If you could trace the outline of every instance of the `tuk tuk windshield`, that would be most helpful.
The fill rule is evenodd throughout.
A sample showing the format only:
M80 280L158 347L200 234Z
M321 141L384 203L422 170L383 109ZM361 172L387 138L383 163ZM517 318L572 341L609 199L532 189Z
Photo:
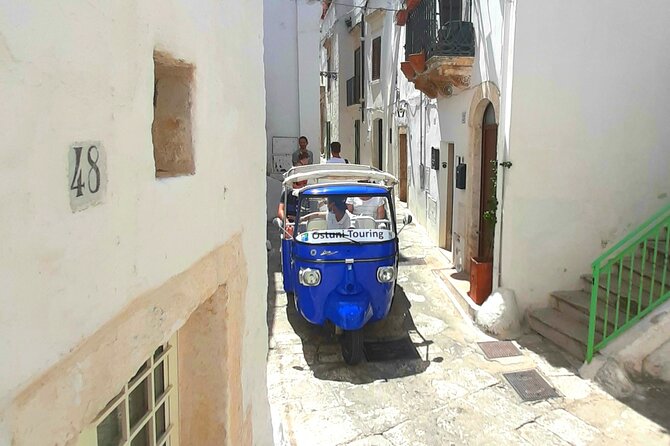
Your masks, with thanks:
M390 206L386 196L370 195L358 196L331 195L327 196L306 196L301 199L299 207L299 220L297 226L297 241L313 244L338 243L371 243L392 240L395 236L394 227L392 223Z

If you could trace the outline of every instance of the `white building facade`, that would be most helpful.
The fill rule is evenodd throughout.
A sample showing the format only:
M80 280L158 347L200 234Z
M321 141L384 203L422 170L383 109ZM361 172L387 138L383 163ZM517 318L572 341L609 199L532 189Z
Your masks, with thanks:
M469 272L471 259L482 255L481 246L492 247L493 285L513 289L522 310L547 306L551 290L579 288L580 274L589 272L591 261L668 202L670 154L666 144L669 128L662 121L670 94L664 86L670 67L667 58L655 56L663 53L669 32L661 25L670 12L661 0L645 4L645 14L632 18L622 1L584 5L576 15L571 4L559 1L541 2L445 0L421 0L411 13L405 32L411 32L412 18L423 8L432 9L432 25L438 29L422 58L409 62L419 50L406 47L403 72L408 70L411 84L404 75L399 82L403 107L407 109L409 182L409 207L439 245L453 252L455 266ZM468 63L454 34L448 22L472 23L474 53ZM482 190L488 186L486 147L492 145L498 184L494 194ZM494 202L495 230L489 241L482 241L485 207ZM458 165L464 165L465 181L459 184ZM435 52L443 44L446 53ZM439 156L439 165L430 165Z
M324 74L322 82L322 100L323 104L322 123L323 144L326 148L332 140L342 144L342 156L353 163L370 165L392 173L398 173L397 146L397 132L394 120L397 101L397 65L401 52L401 28L395 24L395 13L403 3L396 0L350 0L345 2L330 2L321 25L321 69Z
M282 171L290 169L290 154L298 148L298 138L304 135L309 141L308 150L312 151L314 163L319 163L321 154L320 103L319 27L322 8L319 2L312 0L296 0L288 1L264 0L264 55L266 102L267 106L265 115L267 158L267 219L271 220L275 216L281 192Z
M257 123L264 111L261 1L177 1L157 7L154 2L13 2L0 5L0 89L3 96L0 167L3 189L0 201L7 213L0 226L4 254L0 260L0 281L4 286L0 330L2 335L0 383L0 445L194 444L265 445L272 443L264 364L267 351L264 194L263 180L266 164L264 128Z

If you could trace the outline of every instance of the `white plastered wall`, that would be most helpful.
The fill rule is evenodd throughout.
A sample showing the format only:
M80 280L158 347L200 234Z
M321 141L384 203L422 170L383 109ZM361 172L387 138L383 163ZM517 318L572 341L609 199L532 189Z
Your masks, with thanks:
M502 286L515 289L521 308L547 306L549 291L577 287L579 275L590 271L590 262L667 202L670 193L669 152L670 128L665 121L670 97L667 80L670 75L670 59L665 57L670 31L666 25L670 15L666 1L658 0L646 1L641 14L632 14L624 2L581 2L578 15L567 2L553 0L539 3L525 2L517 6L510 145L510 158L514 163L508 174L504 210L502 270Z
M394 108L395 65L393 61L396 56L395 49L395 37L399 31L395 25L392 12L382 10L377 12L375 8L393 9L399 7L399 2L395 0L370 1L367 6L365 47L366 59L364 70L366 104L365 117L362 117L360 105L346 106L347 94L346 83L354 74L354 52L361 44L361 26L360 22L363 8L354 6L363 6L365 1L357 0L350 5L333 4L323 22L322 39L329 37L333 46L333 55L336 55L338 76L338 93L329 101L328 118L331 122L333 141L338 140L342 145L342 156L354 163L355 157L355 136L354 125L356 120L360 120L360 163L373 165L373 149L376 152L372 123L377 119L383 119L383 133L384 169L395 173L397 161L388 142L388 133ZM371 81L371 55L373 38L382 36L381 59L381 75L379 80ZM351 19L351 27L346 25L347 19Z
M452 243L460 243L459 251L467 257L469 232L472 232L472 189L473 169L480 168L471 162L474 150L472 136L479 117L470 117L473 101L483 84L501 85L503 14L500 2L484 0L480 2L473 2L472 19L475 28L476 46L475 59L469 88L454 91L453 95L432 100L424 96L401 74L398 79L401 97L409 102L407 117L410 173L408 178L410 210L426 228L433 241L437 244L443 243L445 238L447 177L446 172L440 165L440 171L430 170L431 147L440 148L440 161L447 161L447 143L454 143L455 161L460 157L467 166L467 181L465 190L454 188L454 196L452 230L458 235ZM420 188L421 162L428 168L424 191Z
M300 133L300 100L298 90L297 14L295 3L278 2L273 0L263 0L264 6L263 12L265 84L266 105L265 118L267 161L267 175L266 180L267 194L266 205L267 221L275 217L281 191L281 175L271 175L272 169L272 149L273 137L298 137Z
M265 159L263 117L264 110L262 1L174 1L164 5L149 1L92 2L75 0L68 2L16 2L0 4L0 89L3 99L0 128L3 149L0 155L1 204L9 213L0 223L3 255L0 259L0 281L3 285L0 333L3 339L0 355L9 365L0 370L0 408L24 386L54 364L127 306L132 299L183 271L241 230L250 281L244 299L246 316L242 358L244 405L253 407L254 438L261 444L271 444L264 365L267 348L265 313L266 276L264 187ZM196 175L159 180L155 179L151 127L153 116L154 48L195 65L192 114ZM106 151L108 187L102 203L75 214L70 210L67 153L71 143L83 140L99 140Z
M320 70L319 20L321 9L320 3L306 0L299 0L291 2L279 2L275 0L264 0L263 22L264 34L264 53L266 100L265 125L267 130L266 143L268 160L271 161L273 137L297 137L301 135L307 136L309 141L308 150L312 151L316 163L319 159L321 146L320 137ZM281 175L271 176L271 165L268 163L266 215L269 221L275 216L281 191Z

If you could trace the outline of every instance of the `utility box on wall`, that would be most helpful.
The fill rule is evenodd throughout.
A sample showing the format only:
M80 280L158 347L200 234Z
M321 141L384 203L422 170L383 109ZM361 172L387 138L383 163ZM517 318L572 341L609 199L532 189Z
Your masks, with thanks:
M456 188L461 189L466 189L466 164L461 163L456 166L455 171L455 184Z

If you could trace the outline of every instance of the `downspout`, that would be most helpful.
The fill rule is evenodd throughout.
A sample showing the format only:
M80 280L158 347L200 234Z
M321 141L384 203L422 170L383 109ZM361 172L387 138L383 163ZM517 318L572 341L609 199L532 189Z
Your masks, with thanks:
M426 157L424 143L424 128L423 115L424 111L423 100L423 93L424 92L420 91L420 102L419 106L420 126L420 154L421 158L420 163L420 167L422 170L420 173L420 178L423 178L422 190L424 191L424 199L425 197L426 182L425 173L425 159Z
M502 139L503 147L503 162L510 162L510 140L511 118L511 105L513 78L514 47L516 16L516 0L507 0L508 6L506 38L507 48L506 57L503 61L502 77L503 77L501 98L502 104L501 120L503 131ZM505 195L506 173L507 167L502 167L502 174L500 204L499 227L498 272L496 288L501 287L502 283L502 259L504 207Z
M369 0L366 0L365 4L363 8L361 19L361 59L360 63L361 67L361 85L360 89L361 99L361 123L365 123L365 102L367 98L365 98L365 55L365 25L366 27L365 19Z

